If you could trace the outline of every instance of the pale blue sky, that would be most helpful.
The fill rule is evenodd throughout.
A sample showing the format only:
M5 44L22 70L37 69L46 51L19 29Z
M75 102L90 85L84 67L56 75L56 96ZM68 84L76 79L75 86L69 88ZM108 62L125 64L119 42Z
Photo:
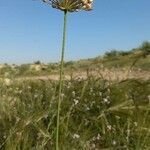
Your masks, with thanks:
M84 12L84 11L77 13L69 14L68 21L67 43L66 54L66 60L76 59L93 57L104 53L105 51L113 49L124 50L128 50L138 46L141 42L146 40L150 41L150 0L95 0L94 10L90 12ZM60 57L62 31L63 13L44 4L39 0L0 0L0 63L27 63L39 60L43 62L51 62L58 61Z

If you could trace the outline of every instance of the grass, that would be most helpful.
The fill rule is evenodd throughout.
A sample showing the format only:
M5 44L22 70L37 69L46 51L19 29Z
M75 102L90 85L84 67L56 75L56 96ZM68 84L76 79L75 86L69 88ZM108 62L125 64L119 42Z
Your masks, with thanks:
M0 69L0 143L0 150L52 150L56 148L56 139L58 139L58 109L58 99L60 100L61 106L59 109L59 150L97 150L101 149L108 150L150 150L150 89L149 70L150 66L149 43L143 46L146 52L144 56L140 46L140 48L127 52L120 52L114 51L107 53L102 57L77 61L73 61L64 63L64 70L66 74L71 76L71 78L63 81L63 89L60 88L60 82L57 80L50 80L47 78L36 78L32 77L41 75L45 76L50 73L58 77L59 69L59 63L45 65L39 62L34 65L29 65L29 64L18 66L14 65L12 66L6 65ZM79 73L76 77L74 74L75 71ZM25 79L26 75L30 78ZM84 78L80 78L83 74Z
M150 80L145 81L133 79L121 81L108 81L101 78L96 78L91 76L84 80L79 79L73 80L75 79L64 81L64 86L62 95L63 99L61 106L60 117L60 150L91 150L100 149L125 150L130 149L137 150L141 149L146 150L150 149L150 92ZM0 106L0 149L5 150L51 150L55 149L57 113L57 105L59 86L59 82L49 80L45 81L41 80L31 81L33 80L23 81L13 80L9 84L4 81L0 82L1 89L0 90L0 97L1 101Z

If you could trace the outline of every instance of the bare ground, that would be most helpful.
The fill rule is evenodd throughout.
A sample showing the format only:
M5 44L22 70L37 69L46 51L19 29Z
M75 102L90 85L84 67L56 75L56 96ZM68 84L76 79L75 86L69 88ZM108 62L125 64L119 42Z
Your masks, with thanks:
M110 80L120 80L118 81L129 79L136 79L149 80L150 78L150 72L148 71L144 71L140 70L134 71L123 70L123 69L121 70L117 69L111 70L105 69L103 70L93 71L86 73L88 72L82 72L84 71L78 72L80 71L76 72L70 73L64 75L64 78L67 80L72 79L70 78L77 79L85 79L89 76L99 77L103 79ZM56 75L51 74L53 75L42 76L38 75L40 76L26 77L18 77L17 80L59 80L59 74L54 74Z

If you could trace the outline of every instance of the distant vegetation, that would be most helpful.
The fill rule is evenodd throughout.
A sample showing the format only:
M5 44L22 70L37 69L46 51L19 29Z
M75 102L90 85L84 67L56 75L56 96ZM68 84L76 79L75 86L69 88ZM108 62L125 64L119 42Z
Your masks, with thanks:
M121 51L113 50L109 52L106 52L104 56L108 58L109 56L110 58L115 57L124 56L134 54L140 53L142 57L143 55L145 57L149 55L150 55L150 42L143 42L143 44L139 47L135 49L128 51Z
M120 68L130 69L128 68L145 70L149 71L150 69L150 42L143 42L143 44L137 48L133 49L129 51L122 51L114 50L107 52L102 56L99 56L95 58L79 60L80 61L70 61L66 62L64 66L65 68L65 72L68 73L76 71L83 71L100 69L105 68L111 69L115 68L119 69ZM58 74L59 68L59 63L53 63L45 64L39 61L37 61L32 64L24 64L19 66L14 64L12 65L5 64L0 66L0 76L4 76L8 74L10 74L16 76L32 76L43 75L54 74Z

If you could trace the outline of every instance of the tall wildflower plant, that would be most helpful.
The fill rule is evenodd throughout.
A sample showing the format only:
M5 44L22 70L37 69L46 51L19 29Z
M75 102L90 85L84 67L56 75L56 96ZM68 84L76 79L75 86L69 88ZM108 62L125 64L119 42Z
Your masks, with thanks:
M67 18L67 14L73 12L77 12L81 10L89 11L93 9L92 8L93 0L41 0L44 2L48 4L54 8L55 8L64 12L64 20L63 35L62 46L61 57L60 72L59 87L58 100L57 115L57 119L56 136L56 150L59 150L59 132L60 116L60 112L62 96L63 82L63 74L64 60L64 56L66 41L66 34Z

